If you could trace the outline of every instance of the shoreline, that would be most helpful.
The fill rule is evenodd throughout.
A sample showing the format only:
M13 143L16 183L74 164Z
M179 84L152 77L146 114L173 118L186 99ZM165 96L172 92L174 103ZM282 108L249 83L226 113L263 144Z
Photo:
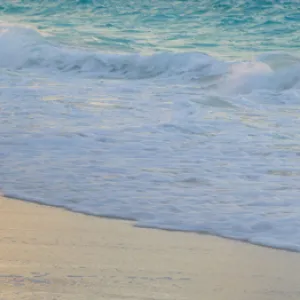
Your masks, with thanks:
M125 222L129 222L133 227L145 229L150 230L155 230L169 232L175 232L189 234L209 236L227 240L232 241L239 243L242 243L264 248L287 252L296 253L300 255L300 251L290 248L285 248L278 246L273 246L261 243L256 243L245 239L241 239L219 235L211 232L191 231L187 230L173 229L155 227L141 226L135 225L138 221L134 219L118 217L116 216L108 216L89 213L73 210L61 205L48 204L37 200L33 200L30 198L21 198L3 194L0 193L0 197L12 200L21 201L21 202L30 203L42 206L59 209L63 210L70 213L79 214L89 217L102 219L107 220L111 220Z
M258 246L249 243L203 234L136 227L132 226L134 222L87 215L52 206L19 200L0 196L0 299L56 299L60 300L75 299L148 299L200 299L215 300L224 299L255 300L299 299L300 254L293 252Z

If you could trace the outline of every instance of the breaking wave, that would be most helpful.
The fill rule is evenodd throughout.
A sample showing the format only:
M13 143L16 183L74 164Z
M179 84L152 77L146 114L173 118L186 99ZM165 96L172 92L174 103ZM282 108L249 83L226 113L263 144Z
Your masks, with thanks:
M127 79L172 78L176 77L180 80L215 80L223 87L230 90L246 93L255 89L265 89L284 90L299 86L300 72L300 58L286 53L268 53L259 56L250 61L222 61L204 53L196 52L173 53L169 52L149 55L133 54L117 54L105 53L88 49L78 49L57 44L51 42L40 32L30 27L9 25L0 25L0 67L12 70L33 69L54 72L61 72L101 78L120 79Z

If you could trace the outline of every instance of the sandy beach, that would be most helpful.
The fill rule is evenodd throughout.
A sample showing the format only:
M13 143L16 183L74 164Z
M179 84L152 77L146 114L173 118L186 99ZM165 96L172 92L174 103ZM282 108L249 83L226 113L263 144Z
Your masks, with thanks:
M57 208L49 207L1 197L0 202L0 300L21 299L49 299L53 300L70 299L74 300L85 299L135 299L139 300L164 299L248 300L273 299L300 299L300 254L265 248L215 237L190 233L171 232L137 228L130 222L98 218L70 212Z

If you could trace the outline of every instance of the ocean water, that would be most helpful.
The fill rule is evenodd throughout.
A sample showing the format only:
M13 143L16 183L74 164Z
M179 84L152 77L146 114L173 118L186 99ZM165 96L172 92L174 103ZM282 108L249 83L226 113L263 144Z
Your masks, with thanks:
M208 233L268 246L300 251L300 55L300 7L298 1L242 0L231 1L215 0L90 0L38 1L20 0L8 1L0 0L0 188L6 195L57 206L89 214L135 220L137 226Z

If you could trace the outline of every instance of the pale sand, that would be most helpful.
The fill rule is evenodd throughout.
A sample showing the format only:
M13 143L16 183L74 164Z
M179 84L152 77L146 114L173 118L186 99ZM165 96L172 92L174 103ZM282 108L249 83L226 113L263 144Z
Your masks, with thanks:
M300 254L270 249L210 236L187 233L170 232L147 229L135 228L128 222L91 217L54 208L8 199L1 197L0 202L0 300L17 299L39 300L46 299L68 299L72 300L85 299L111 299L146 300L155 299L221 300L300 299Z

